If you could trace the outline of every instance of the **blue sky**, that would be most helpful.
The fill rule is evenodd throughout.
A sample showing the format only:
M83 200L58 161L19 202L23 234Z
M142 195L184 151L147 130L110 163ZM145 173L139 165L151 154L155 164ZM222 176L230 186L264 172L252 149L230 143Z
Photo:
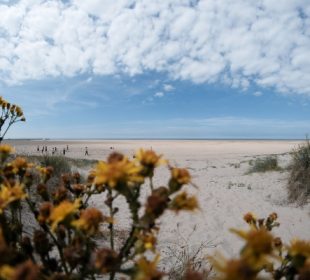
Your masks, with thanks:
M28 138L304 138L310 131L310 2L301 0L267 1L214 1L169 0L165 1L127 0L110 1L96 0L48 1L38 0L0 1L0 94L23 107L28 122L14 126L7 137Z

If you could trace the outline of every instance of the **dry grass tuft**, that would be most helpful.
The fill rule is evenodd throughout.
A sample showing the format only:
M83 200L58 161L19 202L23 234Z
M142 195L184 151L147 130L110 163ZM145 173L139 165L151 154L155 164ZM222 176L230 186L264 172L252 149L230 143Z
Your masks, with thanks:
M252 173L261 172L261 173L269 171L278 171L283 169L278 165L278 160L276 156L267 156L267 157L255 159L255 160L250 162L251 167L247 173L249 174Z
M178 232L176 238L176 242L169 245L165 248L164 252L163 263L165 263L165 270L169 279L174 280L180 280L189 279L185 277L189 271L194 271L198 272L202 275L203 279L210 279L212 272L212 267L209 263L206 257L206 249L214 247L211 242L201 242L195 245L191 244L190 240L192 236L196 230L196 227L194 227L191 233L188 237L184 237L180 232L179 225L178 226Z
M293 202L297 202L300 204L304 204L309 201L310 193L310 141L307 139L305 143L301 145L295 150L291 153L292 157L292 163L290 167L290 171L289 178L287 186L289 200Z

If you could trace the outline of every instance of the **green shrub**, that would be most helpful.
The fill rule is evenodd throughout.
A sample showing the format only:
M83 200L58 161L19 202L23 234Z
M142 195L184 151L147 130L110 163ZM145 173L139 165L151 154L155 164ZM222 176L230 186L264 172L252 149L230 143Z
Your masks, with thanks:
M52 167L53 169L53 173L51 177L46 184L48 188L50 191L54 191L57 186L61 183L61 175L65 174L69 174L72 173L73 164L71 163L69 159L63 156L53 155L44 155L40 156L32 155L28 155L30 156L26 156L26 157L28 161L33 163L42 167ZM33 174L35 180L35 184L39 182L39 177L35 174ZM36 193L32 193L33 196Z
M96 160L88 159L66 158L65 158L69 164L73 167L80 168L92 168L98 161Z
M58 177L62 174L71 172L71 167L68 161L65 157L61 156L55 156L46 155L38 157L38 160L41 166L46 167L50 166L53 167L53 174Z
M248 172L248 173L261 172L274 171L281 170L281 167L279 167L278 162L278 160L276 156L266 156L268 157L260 158L256 159L256 160L251 162L251 167Z
M290 173L287 187L288 191L288 196L290 201L296 201L302 204L306 203L308 201L310 194L310 141L307 139L305 143L301 145L291 153L292 157L292 163L290 167Z

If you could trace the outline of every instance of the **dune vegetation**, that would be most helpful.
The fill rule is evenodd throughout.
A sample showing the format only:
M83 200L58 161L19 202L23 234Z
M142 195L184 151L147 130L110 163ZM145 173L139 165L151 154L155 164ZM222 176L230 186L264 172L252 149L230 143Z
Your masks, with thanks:
M310 197L310 142L307 138L305 143L301 145L291 153L292 157L292 162L290 167L290 171L289 178L287 186L289 199L292 201L296 201L301 204L304 204L308 202Z
M281 168L278 164L278 160L276 156L269 156L262 158L258 158L253 161L250 162L250 166L251 165L249 170L248 173L254 173L259 172L261 173L269 171L277 171L281 170Z

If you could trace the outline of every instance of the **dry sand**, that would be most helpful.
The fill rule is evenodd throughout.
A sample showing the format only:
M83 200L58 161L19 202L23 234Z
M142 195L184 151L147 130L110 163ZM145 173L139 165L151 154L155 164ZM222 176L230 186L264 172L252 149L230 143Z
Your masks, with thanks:
M203 242L210 242L217 250L222 252L226 255L232 256L237 253L241 243L239 239L229 232L231 227L247 228L242 219L243 215L249 211L256 213L260 217L265 217L270 213L276 211L279 216L280 228L274 230L275 234L281 236L286 242L295 237L310 239L310 205L299 207L287 202L286 184L288 173L277 171L262 173L245 174L249 168L249 160L271 154L277 154L282 167L288 166L290 158L288 152L302 142L296 141L229 141L204 141L144 140L129 140L107 141L9 141L16 149L18 153L33 154L41 154L36 152L36 146L48 145L49 152L55 146L60 150L69 144L69 151L66 156L74 158L105 159L110 152L116 150L132 156L139 147L150 148L164 155L173 164L180 167L187 167L193 176L193 180L199 189L188 188L193 192L197 194L201 209L194 214L190 213L181 213L177 215L170 212L166 212L161 222L161 229L160 234L161 248L164 252L168 245L177 246L187 243L193 248L197 247ZM156 174L155 184L158 186L167 183L169 172L164 168L160 168ZM129 227L128 210L120 212L117 218L117 225L120 229ZM104 208L103 198L93 200L94 205ZM89 156L84 155L86 145L89 151ZM211 253L214 249L208 249L203 253ZM126 203L120 199L118 203L122 205Z

